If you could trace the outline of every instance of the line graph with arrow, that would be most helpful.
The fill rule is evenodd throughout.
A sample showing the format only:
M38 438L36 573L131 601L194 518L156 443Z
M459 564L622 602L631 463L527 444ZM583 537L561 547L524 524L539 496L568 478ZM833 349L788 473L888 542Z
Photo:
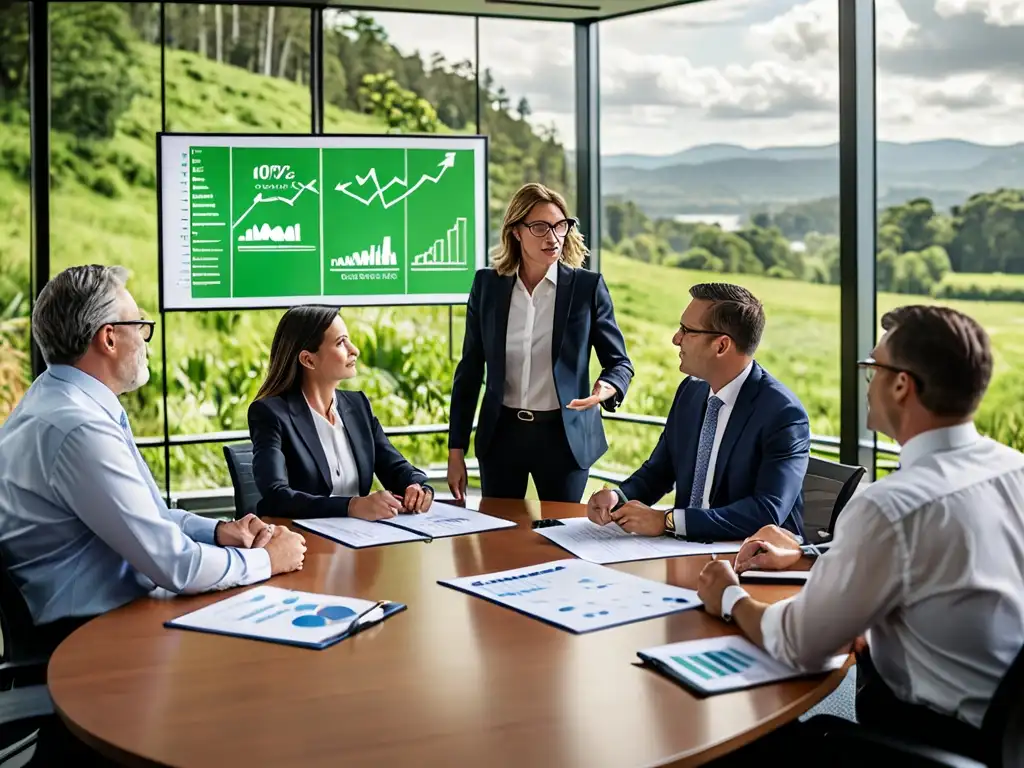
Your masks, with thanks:
M335 190L349 196L366 206L370 206L378 198L383 208L387 209L406 199L422 186L429 183L437 185L446 171L454 166L456 156L454 152L446 152L444 158L437 166L438 170L433 175L425 173L413 184L409 187L408 177L393 176L386 184L381 185L377 175L376 168L371 168L364 176L356 175L355 182L337 183ZM364 197L359 193L351 189L354 183L360 188L364 187L372 181L373 190L369 197ZM385 193L396 185L405 189L399 195L389 200L385 200Z

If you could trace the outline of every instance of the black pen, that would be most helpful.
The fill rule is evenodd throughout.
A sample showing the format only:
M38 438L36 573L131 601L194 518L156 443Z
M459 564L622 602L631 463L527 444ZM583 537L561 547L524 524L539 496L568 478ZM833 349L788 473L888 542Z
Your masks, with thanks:
M379 608L383 608L392 602L388 600L382 600L375 603L374 605L360 613L351 621L347 631L352 631L361 621L366 616Z

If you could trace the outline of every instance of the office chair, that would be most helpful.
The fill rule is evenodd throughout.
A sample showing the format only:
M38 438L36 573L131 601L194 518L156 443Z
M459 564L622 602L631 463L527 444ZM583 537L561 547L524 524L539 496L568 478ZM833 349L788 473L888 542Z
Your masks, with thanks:
M3 637L3 650L0 663L0 726L0 766L24 760L25 752L36 746L40 727L53 717L53 705L44 681L46 667L53 644L35 626L23 597L0 557L0 631Z
M984 718L981 729L981 741L987 752L983 763L968 757L873 731L829 715L822 715L807 721L821 730L830 765L839 767L869 765L872 761L893 763L895 757L902 768L1019 768L1024 764L1024 648L1023 646L997 687Z
M804 505L803 517L806 540L811 543L823 543L831 539L839 514L849 501L862 479L866 471L863 467L847 465L811 456L803 483Z
M245 442L228 445L224 445L223 449L234 491L235 519L239 519L250 513L256 514L256 505L262 497L254 481L252 470L253 446L251 442Z

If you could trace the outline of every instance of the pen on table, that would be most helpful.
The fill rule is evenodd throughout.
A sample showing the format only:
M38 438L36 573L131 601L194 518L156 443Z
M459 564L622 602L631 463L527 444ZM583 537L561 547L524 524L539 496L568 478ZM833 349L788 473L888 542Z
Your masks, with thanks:
M379 608L383 608L391 602L388 600L379 600L374 605L355 616L349 626L352 627L359 623L366 616Z

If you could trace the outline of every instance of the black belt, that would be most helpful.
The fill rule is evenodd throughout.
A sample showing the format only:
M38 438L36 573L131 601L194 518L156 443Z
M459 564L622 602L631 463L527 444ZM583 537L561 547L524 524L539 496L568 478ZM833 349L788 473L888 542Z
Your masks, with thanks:
M511 417L527 423L549 423L561 419L561 410L537 411L525 409L519 409L503 406L503 410Z

